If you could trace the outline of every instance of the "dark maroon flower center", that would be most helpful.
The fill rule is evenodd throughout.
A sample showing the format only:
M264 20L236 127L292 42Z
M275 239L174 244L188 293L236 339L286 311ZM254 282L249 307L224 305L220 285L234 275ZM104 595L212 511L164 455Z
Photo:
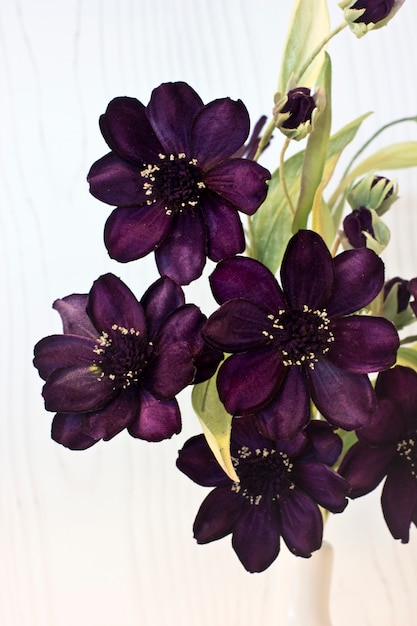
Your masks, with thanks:
M288 366L295 365L299 366L308 363L309 367L314 368L314 363L318 361L319 357L327 352L330 348L329 344L335 340L330 329L330 321L325 310L311 310L306 304L302 310L280 310L276 316L272 314L267 317L268 323L262 333L276 348L282 355L284 365Z
M359 0L350 8L355 9L365 9L364 13L354 21L358 23L363 23L367 24L372 23L376 23L386 18L389 14L394 6L395 0Z
M417 433L413 433L413 434L407 437L397 443L397 452L408 464L412 475L416 478L417 464L417 450L415 445L417 440Z
M159 163L147 164L141 172L144 182L143 187L148 198L147 204L162 203L168 215L180 213L188 209L193 209L198 205L201 192L205 187L201 171L198 167L196 159L188 159L184 153L167 155L159 154Z
M256 505L267 502L274 502L283 498L288 491L294 489L294 484L291 479L292 464L288 455L283 452L278 452L274 449L267 448L252 450L243 445L233 457L234 466L241 482L233 484L232 490L244 497L251 504Z
M115 324L111 329L118 334L112 337L104 331L99 338L94 350L97 357L94 361L94 368L97 372L99 378L107 377L114 382L114 389L125 389L140 382L141 375L147 364L149 345L139 332L132 328L128 329Z

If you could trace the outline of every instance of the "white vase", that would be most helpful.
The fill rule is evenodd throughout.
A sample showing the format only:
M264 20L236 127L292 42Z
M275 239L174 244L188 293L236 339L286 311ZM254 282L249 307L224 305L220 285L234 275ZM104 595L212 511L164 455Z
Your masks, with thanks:
M307 559L296 557L292 558L290 591L288 595L283 626L331 626L329 607L331 579L333 560L333 547L324 540L319 550L313 553L311 557Z

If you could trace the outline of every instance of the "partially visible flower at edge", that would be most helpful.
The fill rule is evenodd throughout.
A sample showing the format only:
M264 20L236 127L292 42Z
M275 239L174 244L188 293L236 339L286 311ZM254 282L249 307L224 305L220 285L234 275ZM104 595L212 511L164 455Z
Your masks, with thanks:
M324 98L322 90L318 89L312 96L310 89L306 87L296 87L291 89L285 94L275 94L274 101L273 115L276 127L287 137L298 141L305 138L312 130L316 116L318 115L324 106Z
M359 38L363 36L370 30L380 28L388 23L403 4L405 0L342 0L339 5L344 11L344 16L352 32Z
M202 544L217 540L232 533L232 546L246 570L259 573L269 567L279 554L281 536L293 554L307 558L322 545L323 519L318 505L334 513L343 512L347 503L348 483L330 467L337 459L341 451L341 440L324 421L313 420L305 430L292 440L273 441L260 434L251 416L242 418L235 418L232 425L231 454L240 483L234 483L226 475L217 463L203 436L199 435L187 441L179 454L176 466L191 479L201 485L215 488L205 499L198 512L194 524L194 535L198 543Z
M56 301L54 307L62 317L64 334L48 336L35 345L34 363L45 382L43 393L46 409L57 413L53 421L52 438L72 449L86 449L101 439L108 440L126 428L132 436L151 441L159 441L181 431L181 418L178 404L175 397L185 386L211 377L223 355L205 345L201 336L201 328L206 318L195 305L185 305L182 289L169 278L161 278L150 287L139 302L125 284L113 274L106 274L96 280L89 294L75 294Z
M195 91L185 82L163 83L153 90L149 104L145 106L134 98L122 97L113 99L100 119L100 128L111 152L92 165L88 177L91 194L103 202L117 206L108 219L105 228L105 243L111 257L121 262L133 261L155 251L156 261L160 274L168 276L180 284L187 284L200 277L207 258L217 261L244 251L245 239L238 211L252 215L266 197L269 171L253 161L235 157L236 152L241 149L249 133L249 115L243 103L226 98L215 100L205 105Z
M362 496L374 490L385 477L381 500L384 518L393 537L408 544L410 525L417 522L417 373L409 367L396 366L392 369L379 373L376 383L376 392L379 404L375 419L370 426L357 431L358 442L349 449L340 466L339 473L344 476L351 486L350 497L355 498Z
M210 278L213 296L221 306L208 319L202 334L211 345L231 354L220 367L217 379L219 395L228 412L233 415L256 413L259 429L270 438L293 437L310 419L310 399L329 422L348 431L369 423L376 404L375 395L367 374L391 367L395 362L400 340L393 324L384 318L365 315L351 315L370 303L380 292L384 279L384 267L380 258L372 251L364 248L342 252L333 259L322 238L316 232L300 230L289 241L281 267L281 288L272 273L258 261L245 257L237 257L220 262Z

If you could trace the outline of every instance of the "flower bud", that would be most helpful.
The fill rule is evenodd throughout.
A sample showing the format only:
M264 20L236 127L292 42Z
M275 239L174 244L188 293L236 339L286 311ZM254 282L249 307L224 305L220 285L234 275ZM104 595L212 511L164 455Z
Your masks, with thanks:
M345 249L366 247L371 249L378 254L382 252L388 243L390 238L390 233L388 228L380 219L375 210L363 206L358 207L360 208L355 208L350 214L346 216L343 222L343 231L340 235L342 244Z
M288 91L286 95L276 94L274 99L275 103L273 111L273 115L276 127L284 134L291 139L300 140L304 138L312 129L315 118L319 110L318 104L319 90L312 96L310 89L306 87L297 87Z
M410 298L412 294L412 286L417 280L415 279L409 281L399 277L395 277L387 281L384 286L383 293L383 304L382 315L386 318L393 322L398 330L415 321L415 315L413 303L410 304Z
M344 11L344 16L354 34L359 38L365 35L369 30L381 28L389 22L404 2L404 0L343 0L338 4Z
M358 182L347 195L347 199L349 203L354 210L360 207L366 207L375 211L380 216L384 214L398 197L398 193L396 181L391 181L385 177L370 174Z

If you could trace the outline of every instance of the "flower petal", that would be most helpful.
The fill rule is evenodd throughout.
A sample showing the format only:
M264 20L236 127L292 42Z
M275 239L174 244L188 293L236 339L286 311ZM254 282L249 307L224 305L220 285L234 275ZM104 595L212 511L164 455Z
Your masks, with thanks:
M325 465L317 463L297 463L294 467L292 475L296 485L305 492L316 502L328 510L334 513L341 513L346 507L348 502L346 498L349 490L349 484L343 477Z
M417 503L417 498L416 477L412 475L408 468L402 464L398 463L390 470L388 475L382 492L381 501L384 517L392 536L396 539L400 539L402 543L408 543L409 539L409 531Z
M161 277L150 286L144 294L140 301L145 313L147 322L148 334L149 339L152 339L161 325L170 314L185 303L185 297L183 291L179 285L167 277Z
M191 142L190 153L192 157L197 159L198 165L206 171L217 163L232 156L244 143L249 134L250 126L249 116L246 107L241 100L234 101L229 98L221 98L213 101L206 105L199 111L194 120L191 133Z
M253 215L264 200L268 189L266 181L271 177L270 172L258 164L252 161L244 159L231 159L214 166L204 177L205 185L218 194L229 202L237 209L249 215Z
M242 252L245 248L245 241L243 229L240 219L235 208L214 194L209 193L205 193L201 200L201 207L204 219L207 229L207 256L214 261L218 261Z
M351 486L351 490L349 494L350 498L357 498L373 491L387 474L389 468L395 457L396 452L395 445L371 446L365 443L359 442L351 447L343 458L338 471L348 482Z
M287 372L285 367L272 350L266 349L262 351L250 352L230 356L220 367L217 380L217 384L220 398L229 413L233 415L243 415L254 412L262 407L273 397Z
M358 439L368 444L372 444L397 443L404 435L407 430L407 421L402 410L404 405L394 403L388 398L378 399L378 405L371 422L370 425L362 428L357 432ZM414 404L413 408L412 419L415 424L417 404Z
M313 309L320 309L325 306L331 295L334 282L334 276L333 261L329 251L321 237L317 233L307 230L300 230L290 239L285 252L281 267L281 282L284 293L291 308L302 309L306 305Z
M82 413L91 411L95 411L102 408L115 396L114 383L107 377L100 378L94 367L88 366L81 367L74 367L57 369L52 372L48 378L43 388L42 394L45 401L45 408L49 411L66 412L71 413L75 412Z
M283 538L289 550L298 556L307 557L311 556L312 552L320 548L322 540L323 526L323 519L318 507L308 496L298 489L294 488L280 506L281 532Z
M267 317L265 311L260 309L256 304L244 299L236 299L224 303L209 317L203 331L203 335L210 344L219 349L229 352L241 352L252 348L261 347L266 342L266 338L262 333L262 329L266 327Z
M63 325L63 330L65 334L79 335L96 339L97 337L97 331L91 322L86 312L88 298L88 294L74 294L57 300L53 303L53 307L60 315Z
M237 521L233 531L232 544L236 553L246 570L250 572L261 572L268 568L277 557L280 550L280 530L277 517L274 513L274 509L260 505L257 506L253 505L247 507Z
M55 415L52 423L51 436L53 440L72 450L83 450L88 448L97 443L97 440L85 434L81 429L83 418L83 414L65 413L59 413Z
M376 397L372 385L366 375L347 372L338 368L328 359L321 358L309 373L309 379L312 399L321 414L331 423L346 430L353 430L369 424L376 406Z
M306 378L303 373L296 367L288 367L286 375L276 395L256 416L259 429L265 436L275 440L282 439L291 439L306 426L310 418L310 395L308 389Z
M226 487L218 487L211 491L202 503L198 512L193 526L194 536L199 544L203 544L220 539L231 533L235 524L239 517L244 501L240 495L232 491L230 486Z
M210 283L214 298L220 304L232 299L243 298L252 302L269 313L276 313L279 309L288 308L280 286L271 271L260 262L247 257L240 256L225 260L218 264L210 277Z
M230 487L230 479L225 473L217 462L203 435L197 435L188 440L178 454L178 458L176 464L178 469L195 482L200 485L208 487L221 486Z
M88 367L92 365L96 341L90 338L73 335L54 335L43 338L35 345L34 352L34 366L38 369L40 377L46 380L54 370L63 368L78 367Z
M163 151L161 146L147 118L145 106L135 98L125 97L117 97L110 102L104 115L100 116L100 128L104 138L111 149L122 158L135 164L154 163L158 154Z
M317 420L311 420L304 432L308 438L307 444L302 452L302 458L303 462L310 461L321 463L332 466L336 463L342 451L343 443L341 438L327 422L315 419Z
M334 336L334 340L326 357L338 367L348 371L362 374L379 371L390 367L394 365L399 344L398 334L393 324L384 318L359 315L353 315L332 320L330 328Z
M328 316L333 317L354 313L371 302L378 294L382 288L384 280L384 265L381 259L371 250L366 247L354 250L348 250L337 255L334 259L335 278L332 293L327 306Z
M168 345L161 341L158 346L155 346L151 359L146 370L144 383L147 389L159 399L168 399L172 398L184 388L193 381L195 374L195 367L193 363L193 356L189 343L177 341Z
M406 419L415 424L417 412L417 373L409 367L398 366L379 374L376 383L376 392L379 399L387 398L397 405L395 419L399 420L401 416Z
M139 395L136 387L130 387L121 392L105 407L101 410L85 415L82 425L83 432L93 438L98 439L109 440L126 428L136 417L140 407Z
M153 90L150 101L147 107L147 114L154 132L163 146L163 151L167 154L174 154L185 153L195 158L194 154L190 155L190 135L192 122L196 114L204 105L197 93L185 82L171 82L162 84Z
M142 389L140 395L140 410L135 420L130 423L128 427L128 431L131 436L153 442L158 442L169 438L181 431L181 418L178 404L175 399L163 400L159 400L146 390Z
M156 250L156 261L160 274L168 276L173 280L183 285L188 284L200 276L206 261L206 233L205 226L201 212L197 209L194 213L186 212L178 215L176 220L168 235Z
M106 155L94 163L87 176L87 180L90 186L90 192L93 196L101 201L111 205L120 206L135 206L145 204L147 199L143 186L144 180L140 173L141 167L123 160L113 152Z
M130 208L116 208L108 218L105 227L104 238L110 257L120 262L128 262L145 256L152 251L163 241L172 225L172 218L160 207L156 205L144 205Z

